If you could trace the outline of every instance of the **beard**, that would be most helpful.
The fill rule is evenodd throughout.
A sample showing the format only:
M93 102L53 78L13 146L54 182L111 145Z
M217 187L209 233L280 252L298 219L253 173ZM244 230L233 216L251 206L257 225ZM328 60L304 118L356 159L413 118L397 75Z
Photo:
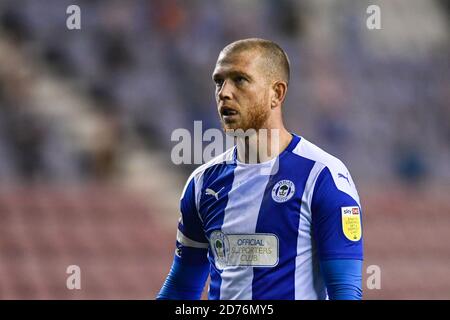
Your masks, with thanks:
M260 129L267 127L267 121L270 115L270 108L266 107L264 103L260 102L248 108L246 113L244 114L240 112L238 119L232 122L226 123L221 117L221 124L223 129L226 134L236 135L235 131L241 131L241 129L244 133L250 130L255 130L256 132Z

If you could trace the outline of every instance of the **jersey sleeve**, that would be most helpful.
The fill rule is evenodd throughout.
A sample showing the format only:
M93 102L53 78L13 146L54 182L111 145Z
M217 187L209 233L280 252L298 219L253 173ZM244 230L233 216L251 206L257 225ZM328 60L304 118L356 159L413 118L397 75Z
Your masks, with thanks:
M343 259L350 259L363 260L362 216L362 209L360 205L359 198L356 188L352 179L346 168L342 165L339 170L332 171L325 166L317 178L311 203L312 219L312 230L320 260Z
M169 273L156 299L160 300L165 299L173 300L177 299L186 300L196 300L201 298L202 291L209 273L209 263L207 257L208 244L203 231L202 222L198 214L196 199L195 180L192 176L188 181L182 193L180 204L180 208L181 216L178 225L176 247L173 263Z
M363 261L352 259L339 259L335 260L327 260L321 261L320 266L323 277L327 287L327 292L330 300L361 300L363 296L362 285L362 271Z
M190 264L194 264L200 260L203 262L206 258L207 250L209 245L204 233L203 224L198 213L196 202L196 195L195 180L192 176L188 181L183 191L180 202L180 211L181 215L179 220L177 234L177 256L184 262ZM183 251L187 250L191 251L189 255L183 256ZM193 261L184 261L187 260L192 260L187 257L189 257L193 258Z

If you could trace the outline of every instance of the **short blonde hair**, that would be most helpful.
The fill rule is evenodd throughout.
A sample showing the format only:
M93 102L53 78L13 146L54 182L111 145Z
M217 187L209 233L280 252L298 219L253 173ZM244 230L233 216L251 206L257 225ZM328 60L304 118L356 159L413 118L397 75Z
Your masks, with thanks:
M234 54L249 50L258 50L266 60L266 64L268 71L272 77L279 77L288 84L290 77L290 64L289 59L286 53L279 45L272 41L258 38L251 38L247 39L244 39L233 42L226 46L221 52L221 54Z

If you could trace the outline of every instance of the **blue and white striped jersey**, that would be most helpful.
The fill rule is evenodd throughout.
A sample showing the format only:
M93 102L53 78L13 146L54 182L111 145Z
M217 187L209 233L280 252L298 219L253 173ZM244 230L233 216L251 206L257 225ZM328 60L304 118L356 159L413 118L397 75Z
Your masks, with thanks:
M300 136L294 135L288 147L277 157L265 163L247 164L239 162L236 157L236 147L232 148L194 171L188 180L181 196L181 218L178 226L177 245L182 259L182 247L202 248L209 258L211 279L208 299L327 299L327 291L319 269L319 261L335 259L363 259L361 216L361 207L358 194L351 176L343 163Z

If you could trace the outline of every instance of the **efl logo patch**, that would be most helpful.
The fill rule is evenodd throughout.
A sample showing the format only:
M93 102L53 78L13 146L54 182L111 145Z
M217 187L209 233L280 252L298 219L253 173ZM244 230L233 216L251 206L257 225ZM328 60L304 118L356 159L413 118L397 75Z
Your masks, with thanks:
M275 185L272 190L272 196L273 200L279 203L282 203L287 201L292 198L295 192L295 186L293 182L289 180L282 180L275 184Z
M341 207L342 221L343 232L346 238L352 241L360 241L362 232L361 224L361 220L359 207Z

